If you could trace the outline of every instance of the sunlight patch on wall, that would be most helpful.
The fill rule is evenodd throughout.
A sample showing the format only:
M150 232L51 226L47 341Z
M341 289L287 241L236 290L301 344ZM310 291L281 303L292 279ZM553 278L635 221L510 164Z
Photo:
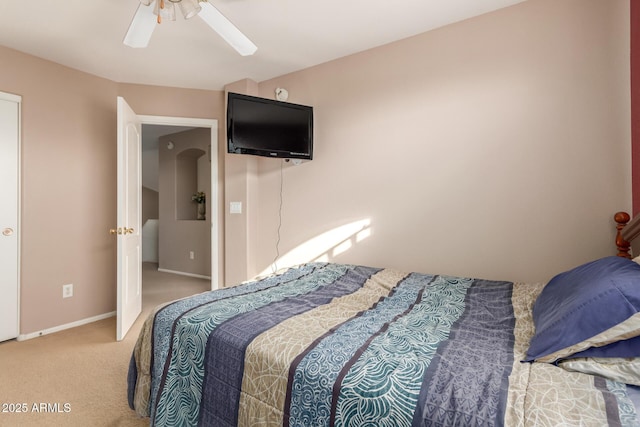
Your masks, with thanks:
M312 238L298 246L282 256L274 263L273 263L258 276L269 274L279 269L290 267L296 265L314 261L321 262L328 262L339 255L346 252L371 235L370 223L370 219L363 219L340 226Z

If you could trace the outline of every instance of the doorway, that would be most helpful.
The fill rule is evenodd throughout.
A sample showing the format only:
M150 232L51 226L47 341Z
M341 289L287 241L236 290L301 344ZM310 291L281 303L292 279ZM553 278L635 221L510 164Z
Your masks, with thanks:
M142 307L142 266L141 241L142 235L141 210L142 125L180 126L202 128L208 136L209 166L210 170L208 180L210 188L210 212L218 214L218 187L217 120L158 116L145 116L136 114L122 97L117 97L118 112L117 117L118 176L117 207L117 228L111 229L110 233L117 236L117 301L116 340L121 341L140 314ZM202 232L210 234L209 261L211 266L210 289L217 289L219 276L218 229L218 219L214 216L207 221L200 221L205 226Z
M210 289L218 289L218 271L217 194L218 181L217 172L217 120L146 116L141 115L142 129L142 219L142 261L146 263L156 263L160 271L210 280ZM178 189L173 187L185 179L171 175L181 168L169 162L177 161L193 152L200 153L198 161L194 160L194 188L182 192L180 201L193 211L193 218L184 218L179 215L172 215L179 210L176 203ZM191 197L201 191L206 193L206 213L196 221L197 204L191 201ZM145 208L145 202L152 212L156 209L159 214L155 220L149 221L149 210ZM176 240L188 241L190 245L177 245ZM168 245L161 243L163 239L172 242ZM201 173L205 167L200 165L206 163L206 174ZM195 143L200 149L193 148ZM159 215L164 215L161 221Z
M210 154L211 146L211 132L209 128L142 124L142 260L147 271L154 263L160 271L179 275L190 276L211 281L211 219L215 220L211 211L211 188L212 184Z
M179 117L151 116L140 115L139 117L145 130L158 126L161 132L175 133L174 131L197 128L206 128L210 129L210 147L208 155L211 163L210 190L211 194L207 195L210 201L209 208L212 214L207 216L206 223L210 225L211 245L211 289L218 289L219 277L218 247L218 225L215 216L219 211L218 188L218 121L214 119L202 119Z

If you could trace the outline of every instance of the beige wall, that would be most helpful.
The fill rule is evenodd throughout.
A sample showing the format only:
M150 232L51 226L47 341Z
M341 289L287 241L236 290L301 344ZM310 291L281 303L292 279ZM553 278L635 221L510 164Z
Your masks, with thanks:
M222 92L190 90L119 84L0 46L0 90L22 96L22 181L20 334L28 334L111 312L116 309L115 240L107 231L116 225L116 96L123 95L138 114L218 119L221 124L224 119ZM62 284L74 283L74 297L62 300Z
M315 160L296 166L285 166L281 255L336 228L339 235L323 242L324 246L292 260L300 261L318 256L331 260L397 268L404 270L541 282L557 272L593 258L614 254L612 214L630 208L629 1L573 0L531 0L518 5L362 53L259 84L261 96L272 98L276 87L289 89L289 101L315 106ZM275 251L280 182L278 160L259 160L259 221L255 238L258 243L256 273L271 264ZM359 221L370 221L367 230L338 228Z
M22 206L21 239L21 317L20 332L24 334L106 313L115 310L115 245L107 230L115 226L116 104L117 87L115 83L0 47L0 90L22 95ZM74 283L74 297L62 300L62 284Z
M226 125L225 125L223 141L224 149L225 176L224 180L225 194L225 232L228 237L225 242L225 285L229 286L237 284L251 278L256 275L257 239L257 226L258 218L261 214L258 204L258 158L254 156L232 154L226 153ZM247 79L227 84L225 91L257 96L259 88L257 82ZM242 214L230 214L230 205L233 201L242 203Z
M315 106L315 159L298 166L285 165L280 253L285 254L316 237L313 251L293 259L307 260L322 256L330 260L394 267L407 270L520 280L544 280L558 270L612 252L613 212L631 207L630 168L628 1L576 0L530 0L519 5L256 85L260 95L271 98L277 85L289 89L291 101ZM269 158L245 162L225 154L224 92L217 92L119 84L0 47L0 90L23 96L21 334L31 333L115 310L115 240L106 232L115 225L116 124L115 98L122 95L138 114L219 119L219 183L228 181L218 217L229 216L226 201L243 201L247 217L234 217L229 240L221 230L220 244L226 244L226 266L241 265L229 277L233 283L268 268L275 254L280 186L280 163ZM61 286L74 282L74 298L61 299ZM325 235L335 229L339 236Z
M159 196L158 191L143 186L141 195L142 197L142 224L144 225L148 219L158 219L159 215Z
M207 128L198 128L185 131L161 137L159 147L159 268L164 270L206 276L211 276L211 199L211 168L208 152L211 141L211 131ZM189 200L195 191L204 191L207 195L206 220L197 220L197 205ZM189 154L197 149L196 156L201 155L200 161ZM187 169L192 172L191 176L186 177L183 169ZM185 160L190 164L180 167L179 163ZM168 149L167 144L170 140L173 144L173 149ZM198 179L197 173L206 178ZM191 251L194 255L193 259L189 258ZM181 188L184 183L186 188Z

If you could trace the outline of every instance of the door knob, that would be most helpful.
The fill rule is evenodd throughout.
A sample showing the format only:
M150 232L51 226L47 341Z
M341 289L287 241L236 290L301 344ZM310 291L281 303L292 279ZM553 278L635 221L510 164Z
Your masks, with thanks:
M11 236L14 232L15 231L11 228L5 228L4 230L3 228L2 235L5 236Z
M112 235L121 235L132 234L134 233L134 229L125 227L124 228L120 227L116 228L118 229L110 229L109 232Z

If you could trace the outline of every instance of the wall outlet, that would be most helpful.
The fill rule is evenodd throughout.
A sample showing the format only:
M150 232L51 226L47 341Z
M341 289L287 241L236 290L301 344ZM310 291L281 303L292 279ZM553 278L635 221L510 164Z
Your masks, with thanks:
M194 251L190 251L189 254L189 256L190 260L194 260L195 256L195 255Z
M68 298L73 296L73 284L64 284L62 288L62 297L64 298Z

